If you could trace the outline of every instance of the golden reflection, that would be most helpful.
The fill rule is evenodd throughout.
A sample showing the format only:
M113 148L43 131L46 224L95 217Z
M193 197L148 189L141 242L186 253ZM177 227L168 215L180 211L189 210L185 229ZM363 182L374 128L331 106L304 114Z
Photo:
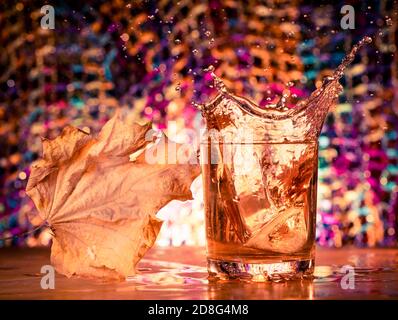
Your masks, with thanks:
M312 280L298 280L296 281L288 281L279 283L271 282L254 283L238 281L225 281L209 282L207 291L208 295L208 299L256 299L265 300L278 299L314 299L314 285Z

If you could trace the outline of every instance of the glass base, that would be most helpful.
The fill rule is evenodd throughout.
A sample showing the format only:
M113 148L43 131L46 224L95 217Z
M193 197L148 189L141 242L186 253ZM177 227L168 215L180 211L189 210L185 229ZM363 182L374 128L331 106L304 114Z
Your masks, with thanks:
M217 260L208 258L207 262L209 277L209 281L228 280L237 280L259 282L271 281L276 282L280 282L289 280L306 279L311 279L314 271L314 259L295 260L272 263L242 263L234 261L229 261Z

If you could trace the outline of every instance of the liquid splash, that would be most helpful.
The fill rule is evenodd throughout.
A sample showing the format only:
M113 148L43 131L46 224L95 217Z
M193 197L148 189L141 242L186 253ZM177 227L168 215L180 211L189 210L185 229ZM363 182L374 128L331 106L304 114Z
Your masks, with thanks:
M197 106L202 112L203 117L206 121L207 129L215 129L225 136L223 130L232 125L236 128L250 128L260 132L255 133L254 141L283 142L312 141L318 138L324 121L329 110L335 103L339 95L342 91L342 87L339 82L343 75L345 70L354 59L361 47L372 42L371 37L365 37L354 46L331 76L324 78L323 82L320 88L316 89L307 99L299 103L293 108L287 108L286 103L288 96L284 93L278 103L269 105L266 109L260 107L253 102L246 98L235 95L229 91L225 84L215 73L215 69L212 65L203 71L209 72L214 81L214 87L218 90L218 95L208 104Z

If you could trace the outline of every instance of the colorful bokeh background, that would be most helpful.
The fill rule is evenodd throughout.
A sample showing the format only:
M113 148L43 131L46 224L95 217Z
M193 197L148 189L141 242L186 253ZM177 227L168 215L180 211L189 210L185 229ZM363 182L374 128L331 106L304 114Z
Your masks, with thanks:
M317 240L320 245L338 247L351 244L359 246L397 246L398 188L398 78L397 38L398 1L334 1L332 5L324 1L275 0L253 1L215 0L82 1L80 5L73 6L60 1L1 1L0 11L0 237L9 237L35 228L28 218L36 210L24 190L29 174L29 165L41 155L41 137L54 138L67 123L96 133L118 108L134 120L152 120L155 127L166 129L170 120L177 125L175 140L184 142L185 136L177 134L185 128L199 129L203 124L199 113L193 104L207 102L215 94L209 75L204 69L211 65L234 93L249 97L264 107L275 100L283 91L290 90L299 100L309 95L325 76L330 74L354 43L367 34L375 41L360 52L342 82L344 89L338 103L327 119L320 138ZM182 203L173 201L158 214L166 221L158 240L159 245L204 245L203 216L200 178L192 186L195 200ZM33 246L49 244L49 231L42 228L24 236L0 241L0 246L24 245ZM55 30L45 30L40 27L40 8L47 3L55 8ZM355 8L355 30L342 30L340 9L348 3ZM290 81L294 86L287 90Z

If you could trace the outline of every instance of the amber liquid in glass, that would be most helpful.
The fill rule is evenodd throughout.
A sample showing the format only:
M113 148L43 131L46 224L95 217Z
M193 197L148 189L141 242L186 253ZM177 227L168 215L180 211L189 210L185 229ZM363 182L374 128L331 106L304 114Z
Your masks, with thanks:
M206 220L207 252L209 271L210 275L221 279L242 278L271 279L277 277L291 278L312 273L314 256L317 180L317 143L276 143L226 144L225 143L202 143L201 148Z

